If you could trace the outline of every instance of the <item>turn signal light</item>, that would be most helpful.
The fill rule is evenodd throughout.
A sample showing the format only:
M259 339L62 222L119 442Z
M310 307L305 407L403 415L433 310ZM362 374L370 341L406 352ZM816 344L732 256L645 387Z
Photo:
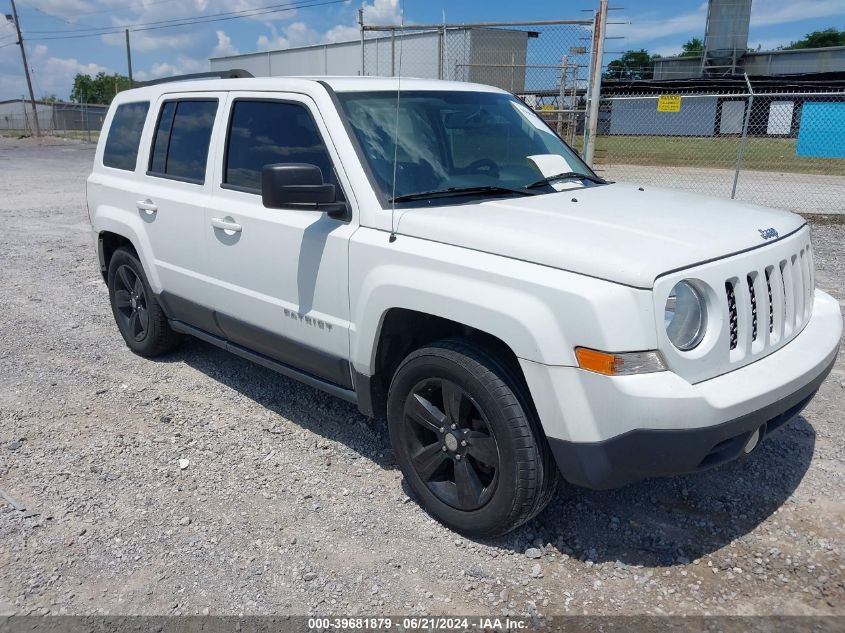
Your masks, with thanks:
M615 376L657 372L666 370L666 366L659 352L655 351L615 353L610 353L583 347L576 347L575 352L578 366L582 369L609 376Z

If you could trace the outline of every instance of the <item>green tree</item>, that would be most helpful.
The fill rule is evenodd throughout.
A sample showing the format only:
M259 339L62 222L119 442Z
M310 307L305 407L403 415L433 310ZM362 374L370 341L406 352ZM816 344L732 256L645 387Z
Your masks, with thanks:
M800 40L792 42L784 48L787 50L813 48L824 48L845 45L845 30L839 30L836 28L832 27L824 30L811 32Z
M699 37L693 37L684 44L682 46L682 51L680 54L681 57L702 56L704 49L704 43Z
M40 98L40 101L45 103L49 103L51 104L56 103L59 101L58 97L54 94L48 94L50 95L45 95Z
M128 77L118 74L108 75L103 71L94 76L79 74L75 76L73 88L70 95L70 100L79 103L110 104L117 93L131 87Z
M625 51L618 59L612 61L608 64L607 69L603 74L603 78L609 80L641 80L653 78L655 62L658 56L649 54L645 49Z

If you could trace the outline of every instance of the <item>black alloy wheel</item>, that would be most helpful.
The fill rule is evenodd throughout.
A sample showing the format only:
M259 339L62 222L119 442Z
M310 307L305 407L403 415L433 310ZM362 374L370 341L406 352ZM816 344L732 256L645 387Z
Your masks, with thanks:
M138 274L127 264L117 267L115 283L115 304L119 327L126 336L138 342L142 341L146 338L150 323L147 297L143 282Z
M180 343L182 336L171 328L166 314L156 295L152 291L142 265L134 249L127 246L116 248L108 263L107 283L112 311L119 330L127 346L134 352L144 357L151 358L171 351Z
M559 474L516 361L501 350L462 339L444 339L410 352L395 370L388 390L387 422L394 454L408 486L425 510L444 525L471 537L490 537L503 534L528 521L546 506L554 493Z
M430 378L417 384L405 400L404 417L406 428L404 436L413 467L420 478L437 498L452 507L465 511L476 510L488 502L495 490L498 478L500 456L497 443L488 423L477 404L467 392L454 382L439 378Z

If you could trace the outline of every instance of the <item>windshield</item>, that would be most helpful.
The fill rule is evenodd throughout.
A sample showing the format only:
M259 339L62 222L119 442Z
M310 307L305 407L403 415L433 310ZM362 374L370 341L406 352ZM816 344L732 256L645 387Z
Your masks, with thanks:
M486 92L454 91L408 91L401 93L398 115L398 136L395 199L408 198L420 193L475 189L471 194L481 196L538 186L538 180L561 174L571 179L581 174L595 180L595 175L577 155L526 105L509 94ZM397 107L396 92L339 93L338 97L372 173L373 184L384 199L394 198L393 182L394 138L397 125ZM555 190L550 184L540 187L530 193L547 193Z

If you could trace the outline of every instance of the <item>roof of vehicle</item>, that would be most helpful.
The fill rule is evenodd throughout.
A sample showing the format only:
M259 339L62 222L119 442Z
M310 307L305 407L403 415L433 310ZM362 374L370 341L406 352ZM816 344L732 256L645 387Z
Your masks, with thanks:
M305 76L293 76L289 77L272 77L178 80L165 82L121 92L119 101L126 101L141 97L150 98L161 94L174 93L224 91L293 91L310 92L314 90L318 82L325 83L337 92L414 90L449 91L504 92L498 88L488 85L462 82L405 77Z

